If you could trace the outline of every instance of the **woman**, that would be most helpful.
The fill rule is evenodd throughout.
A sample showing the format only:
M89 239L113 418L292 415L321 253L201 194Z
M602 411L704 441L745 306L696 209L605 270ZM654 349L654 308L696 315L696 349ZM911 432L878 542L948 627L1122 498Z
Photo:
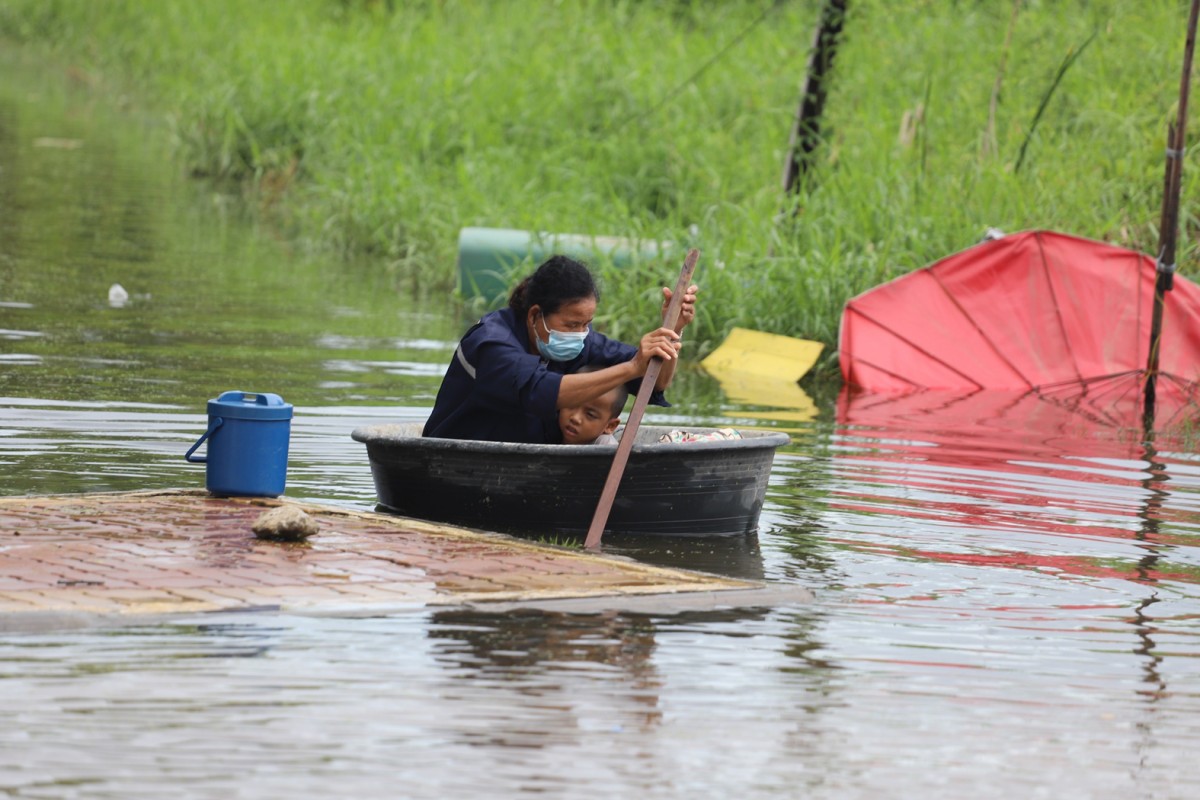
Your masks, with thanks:
M430 437L537 443L561 443L557 411L562 408L578 406L625 383L634 393L654 356L664 359L650 402L668 406L662 394L674 375L682 330L694 319L696 286L689 287L682 301L680 315L674 330L662 327L645 334L637 347L612 340L590 329L600 295L588 267L566 256L556 255L544 262L512 291L507 308L487 314L463 336L448 368L423 435ZM664 315L672 293L664 287ZM578 373L585 366L598 367L593 371Z

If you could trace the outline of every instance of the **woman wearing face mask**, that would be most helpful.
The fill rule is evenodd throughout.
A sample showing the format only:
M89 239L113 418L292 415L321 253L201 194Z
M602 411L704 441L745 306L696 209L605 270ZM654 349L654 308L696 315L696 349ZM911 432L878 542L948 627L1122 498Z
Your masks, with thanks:
M644 335L637 347L612 340L590 329L600 295L588 267L570 258L556 254L514 288L506 308L487 314L462 337L448 368L423 435L428 437L556 444L561 441L557 410L578 406L625 383L634 394L653 356L664 359L650 402L666 406L662 393L674 375L682 329L694 319L696 286L688 287L675 330L661 327ZM664 314L672 291L664 288ZM596 367L594 371L577 373L584 366Z

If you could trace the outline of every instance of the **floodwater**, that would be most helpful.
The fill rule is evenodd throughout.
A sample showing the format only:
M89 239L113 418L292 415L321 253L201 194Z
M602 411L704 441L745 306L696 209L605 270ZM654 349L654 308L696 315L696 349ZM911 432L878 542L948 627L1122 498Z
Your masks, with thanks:
M1161 437L1150 447L1135 433L1066 411L986 397L954 400L818 396L816 416L733 401L717 382L694 367L681 376L670 411L654 412L654 423L756 425L788 430L794 442L778 454L758 536L728 542L606 543L606 548L641 560L802 585L817 596L813 604L681 614L578 614L433 611L365 619L250 613L194 616L118 627L9 633L0 638L0 792L19 798L242 797L655 797L1190 798L1200 790L1200 459L1186 438ZM228 389L277 392L296 406L287 494L367 510L374 498L365 452L348 434L364 421L418 421L426 412L465 319L448 297L416 298L386 265L307 258L267 222L248 224L237 201L176 177L151 125L107 111L88 96L24 74L0 84L0 495L203 486L203 467L184 463L183 452L205 430L205 401ZM109 302L110 286L120 283L129 299Z

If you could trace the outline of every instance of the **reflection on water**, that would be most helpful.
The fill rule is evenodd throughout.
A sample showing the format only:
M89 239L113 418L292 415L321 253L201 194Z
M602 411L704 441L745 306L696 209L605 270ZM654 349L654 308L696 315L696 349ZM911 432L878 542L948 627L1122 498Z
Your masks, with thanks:
M762 553L757 532L742 536L698 539L644 536L612 536L605 541L604 552L614 555L632 557L642 562L659 566L703 571L748 580L761 580L765 577Z
M1200 521L1200 458L1171 448L1180 445L1164 437L1152 445L1129 432L1029 395L986 393L957 397L930 392L898 398L842 393L838 413L844 444L835 462L839 472L871 486L869 494L843 490L832 497L831 508L888 514L918 523L904 541L875 543L909 557L961 564L1050 571L1063 577L1105 577L1179 584L1178 590L1189 595L1200 577L1193 541ZM891 438L881 447L878 432L900 431L903 438Z
M487 682L502 678L508 691L524 697L521 716L498 715L483 729L469 734L467 742L516 748L580 745L587 732L647 732L662 722L657 693L663 687L653 665L655 630L652 621L613 613L578 616L562 614L524 613L495 614L451 611L434 614L429 635L437 641L435 656L438 663L467 682ZM564 674L599 677L599 692L579 692L580 680L564 680ZM604 687L610 682L623 686L621 694L610 694Z
M789 430L794 442L777 454L758 535L719 542L613 541L614 553L655 563L800 584L817 592L815 605L672 616L535 614L440 611L369 620L225 614L99 629L55 629L0 636L0 790L13 797L156 797L185 785L190 796L508 797L538 791L560 796L862 797L1190 797L1200 792L1200 658L1200 459L1187 439L1161 435L1154 442L1051 403L999 396L817 399L803 417L755 396L728 401L716 381L695 369L681 372L670 409L653 411L657 425L759 425ZM229 203L182 187L145 156L145 141L80 98L46 89L35 102L11 87L41 85L12 79L0 89L0 494L203 486L203 470L182 455L205 428L204 403L224 390L274 391L295 405L287 495L368 510L375 500L364 450L348 433L367 422L418 422L426 414L462 323L452 306L396 292L385 266L305 259L239 223ZM107 290L119 281L131 297L120 309L109 306ZM43 137L83 142L73 149L34 146Z
M668 618L627 615L494 614L454 611L378 619L272 619L268 614L226 615L82 635L42 634L0 640L0 693L6 712L22 722L18 736L8 727L0 760L3 785L17 796L48 796L85 786L87 796L120 797L180 784L189 796L469 797L510 797L533 791L580 797L606 787L652 797L673 797L683 790L743 797L747 781L776 792L788 790L781 777L802 771L789 761L793 746L811 747L819 714L831 703L823 671L806 669L802 651L765 632L780 625L769 612L691 614ZM801 706L790 699L812 693Z

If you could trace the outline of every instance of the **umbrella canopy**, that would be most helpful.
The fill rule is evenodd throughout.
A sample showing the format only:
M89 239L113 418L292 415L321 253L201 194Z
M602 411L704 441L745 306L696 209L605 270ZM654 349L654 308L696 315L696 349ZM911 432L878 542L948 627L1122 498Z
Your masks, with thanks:
M1050 231L1031 231L1007 236L972 247L851 299L844 310L839 336L841 372L848 385L873 391L904 392L927 388L967 391L990 389L1030 392L1068 402L1137 405L1147 364L1156 268L1153 258L1131 250ZM1178 276L1173 290L1166 295L1160 353L1159 402L1178 410L1200 398L1200 288Z

